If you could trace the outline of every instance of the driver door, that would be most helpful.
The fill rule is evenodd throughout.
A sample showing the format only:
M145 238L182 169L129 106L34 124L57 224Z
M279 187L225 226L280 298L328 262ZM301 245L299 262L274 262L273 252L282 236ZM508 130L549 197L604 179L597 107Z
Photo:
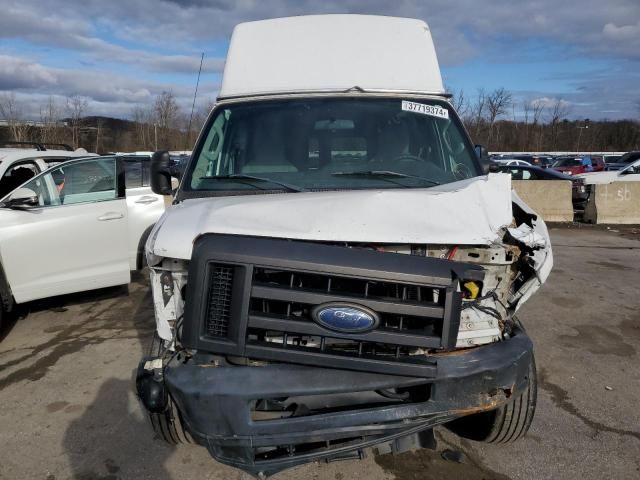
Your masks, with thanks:
M33 191L38 196L38 205L18 210L2 208L0 212L0 258L15 299L19 303L35 299L129 283L130 277L127 250L127 212L121 163L114 157L104 157L70 163L49 170L37 176L21 188Z

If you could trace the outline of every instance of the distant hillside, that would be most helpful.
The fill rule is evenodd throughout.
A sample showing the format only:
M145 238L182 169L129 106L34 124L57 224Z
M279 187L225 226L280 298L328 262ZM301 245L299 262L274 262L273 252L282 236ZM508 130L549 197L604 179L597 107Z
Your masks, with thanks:
M80 119L75 128L71 118L64 118L54 123L44 124L40 122L23 122L11 125L0 125L0 141L29 141L47 143L64 143L74 147L81 147L91 152L103 153L147 150L164 149L177 150L190 149L194 140L195 132L189 140L185 137L186 133L177 129L163 129L148 123L142 123L124 119L101 116L88 116Z

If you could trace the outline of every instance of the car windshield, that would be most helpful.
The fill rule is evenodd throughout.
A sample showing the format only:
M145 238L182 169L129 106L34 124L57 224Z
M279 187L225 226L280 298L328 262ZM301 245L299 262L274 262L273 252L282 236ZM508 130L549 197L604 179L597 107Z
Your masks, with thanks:
M620 157L618 161L620 163L630 163L638 159L640 159L640 152L628 152Z
M564 159L560 159L556 161L553 165L553 167L572 167L581 166L583 162L579 159L571 158L566 158Z
M296 191L322 189L396 188L425 188L481 175L475 154L457 118L446 102L428 99L415 100L379 98L360 99L346 98L311 99L244 103L217 109L207 126L204 141L195 153L183 185L184 191L250 191L271 190Z

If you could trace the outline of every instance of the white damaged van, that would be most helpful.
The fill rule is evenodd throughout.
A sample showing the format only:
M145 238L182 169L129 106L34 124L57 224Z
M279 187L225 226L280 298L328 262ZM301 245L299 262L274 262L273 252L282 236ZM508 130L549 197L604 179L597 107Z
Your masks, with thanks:
M326 15L277 19L239 24L233 32L219 97L200 135L173 202L150 235L147 248L159 341L154 355L141 360L136 379L137 391L159 436L170 442L190 441L205 446L217 460L260 477L309 461L361 458L370 446L382 453L434 445L432 427L443 424L463 437L489 442L510 442L527 433L537 401L533 344L516 316L517 309L543 284L552 267L551 245L544 222L512 193L509 175L487 173L444 90L429 27L420 20L358 15ZM155 153L151 184L158 195L171 193L170 159L165 151Z

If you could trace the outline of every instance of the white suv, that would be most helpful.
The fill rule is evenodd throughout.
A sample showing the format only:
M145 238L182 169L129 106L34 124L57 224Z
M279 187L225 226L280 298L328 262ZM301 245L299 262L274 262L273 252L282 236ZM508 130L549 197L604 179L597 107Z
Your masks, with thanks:
M0 200L0 323L3 311L11 310L14 304L52 296L129 283L130 271L141 268L143 247L151 228L164 211L165 205L163 197L152 193L149 184L149 156L124 156L92 157L66 162L39 174Z

